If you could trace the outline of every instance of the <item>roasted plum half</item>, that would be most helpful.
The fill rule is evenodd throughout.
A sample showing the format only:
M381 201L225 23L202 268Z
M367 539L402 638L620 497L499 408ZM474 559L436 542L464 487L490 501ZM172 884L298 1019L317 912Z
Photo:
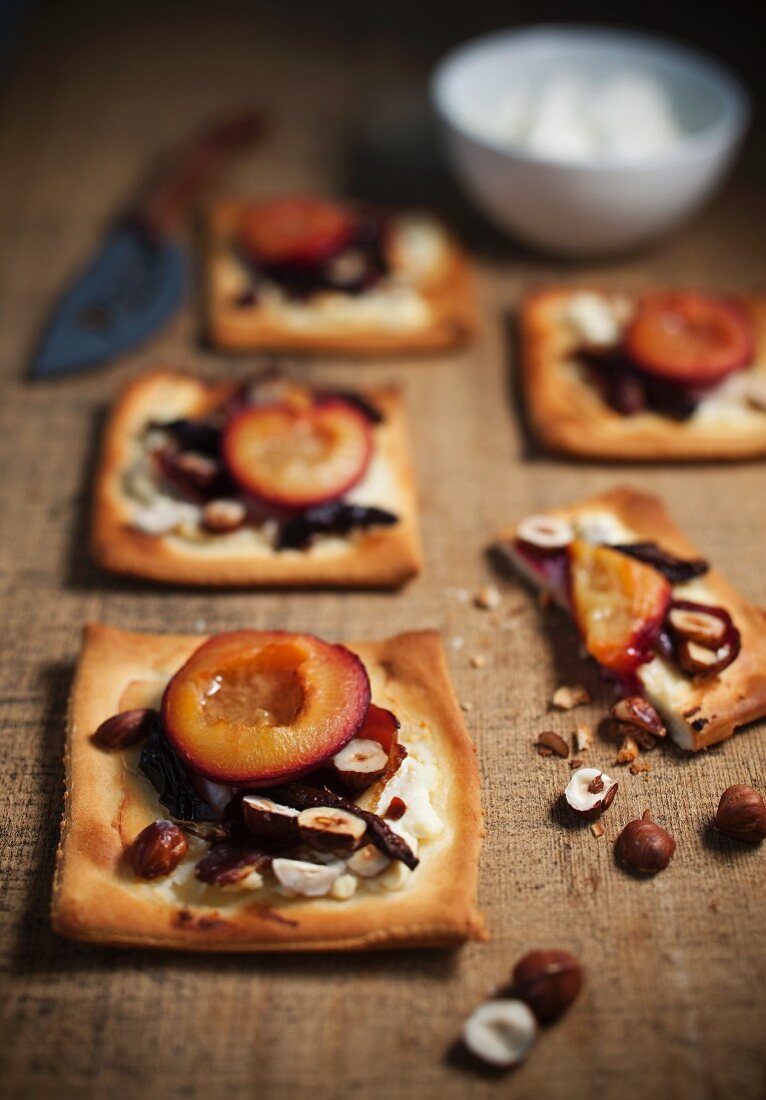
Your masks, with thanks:
M250 408L240 414L225 428L223 450L228 470L241 487L259 499L274 506L295 511L307 509L338 498L360 481L370 462L373 446L372 427L367 417L342 399L334 399L305 408L285 404Z
M370 686L366 671L360 660L343 646L329 644L311 635L243 630L216 636L203 644L169 682L163 698L162 715L167 734L182 759L209 779L231 786L257 788L304 776L331 758L362 728L370 702Z
M318 198L296 196L272 200L248 206L241 216L238 235L241 244L257 263L271 265L313 266L329 259L346 247L353 236L354 222L345 209L337 204Z
M747 316L739 306L722 298L697 292L649 294L642 299L626 334L626 349L632 361L642 370L665 381L703 390L719 383L730 373L752 362L754 346L752 329Z
M663 623L671 598L671 583L655 569L614 549L604 546L595 546L577 539L569 548L571 564L571 597L574 616L588 651L600 664L619 675L629 673L649 657L651 646Z

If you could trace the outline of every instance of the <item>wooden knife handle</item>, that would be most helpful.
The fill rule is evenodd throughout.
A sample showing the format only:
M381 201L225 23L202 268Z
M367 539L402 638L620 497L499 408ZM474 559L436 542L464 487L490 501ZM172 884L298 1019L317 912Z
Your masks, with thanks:
M228 158L262 138L266 128L264 115L255 111L247 111L224 119L175 157L173 165L157 177L133 212L132 217L151 235L168 235L176 230L189 208L202 190L218 173Z

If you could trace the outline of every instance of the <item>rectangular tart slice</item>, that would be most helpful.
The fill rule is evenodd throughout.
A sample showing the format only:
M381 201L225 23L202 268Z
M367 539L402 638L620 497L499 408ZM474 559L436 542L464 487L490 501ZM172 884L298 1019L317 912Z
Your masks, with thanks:
M521 312L521 366L525 403L533 431L545 445L557 451L605 459L644 460L738 459L766 454L766 297L751 296L726 297L695 292L634 293L571 287L546 287L528 295Z
M421 558L415 490L403 401L396 387L340 393L302 385L267 371L248 382L209 383L180 372L157 370L135 379L121 395L107 425L95 490L91 543L94 560L109 570L175 584L218 586L279 586L394 587L419 572Z
M265 201L221 200L213 206L208 216L206 260L206 318L209 337L216 346L235 351L266 350L377 354L446 350L466 343L477 326L472 274L467 259L453 236L431 215L419 212L384 215L348 204L308 198Z
M456 945L485 935L476 897L481 821L476 753L461 719L438 634L428 631L408 633L380 642L335 647L309 635L244 631L212 637L139 634L88 624L72 694L66 755L66 797L52 903L52 921L59 933L86 941L214 951L324 950ZM255 766L263 777L265 757L253 763L249 751L287 754L328 736L328 721L338 723L338 707L347 723L344 748L313 770L251 787ZM249 742L247 722L258 724L258 737ZM361 716L363 724L351 741L346 738ZM308 690L296 702L296 682Z
M547 593L573 617L588 652L623 694L643 694L661 715L674 739L683 748L696 751L728 738L740 727L766 715L766 615L736 592L720 574L710 568L676 526L659 499L627 488L618 488L597 497L528 517L498 533L496 547L524 578Z

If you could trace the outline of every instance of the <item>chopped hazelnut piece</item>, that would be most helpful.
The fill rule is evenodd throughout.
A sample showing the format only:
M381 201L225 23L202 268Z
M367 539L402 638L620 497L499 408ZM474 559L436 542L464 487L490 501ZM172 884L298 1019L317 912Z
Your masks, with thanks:
M556 755L566 759L569 755L569 747L564 739L552 730L544 730L538 735L537 744L549 748Z
M629 769L630 773L634 775L651 771L651 765L647 762L637 761L630 764Z
M485 667L487 663L487 659L485 655L481 654L476 654L470 657L470 663L473 668L479 669Z
M583 722L577 722L574 737L575 747L578 752L584 752L589 748L592 742L593 734L591 727Z
M569 686L565 685L558 688L553 695L552 702L555 707L562 710L571 710L578 706L586 704L591 701L588 691L581 685L577 685Z
M578 757L573 759L569 760L569 766L572 770L576 770L584 766L584 761Z
M590 826L592 834L597 838L602 837L605 833L605 827L601 821L595 821Z
M630 764L639 757L640 749L638 743L632 736L626 735L617 754L616 761L617 764Z
M477 608L484 610L493 610L499 607L502 601L502 596L498 588L494 585L484 585L474 594L474 603Z

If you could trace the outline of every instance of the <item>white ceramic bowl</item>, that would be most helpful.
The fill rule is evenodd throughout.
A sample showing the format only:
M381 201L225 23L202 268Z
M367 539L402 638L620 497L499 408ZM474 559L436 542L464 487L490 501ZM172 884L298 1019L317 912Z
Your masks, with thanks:
M581 26L550 25L490 34L458 47L437 66L431 82L431 95L442 124L449 155L460 182L484 213L506 230L539 248L570 255L604 253L628 248L666 232L690 214L707 199L730 166L750 118L747 95L738 81L718 64L685 47L636 33ZM683 134L667 151L640 159L593 158L580 162L516 150L485 134L476 117L494 111L513 86L563 70L583 70L601 79L627 72L646 74L663 84Z

